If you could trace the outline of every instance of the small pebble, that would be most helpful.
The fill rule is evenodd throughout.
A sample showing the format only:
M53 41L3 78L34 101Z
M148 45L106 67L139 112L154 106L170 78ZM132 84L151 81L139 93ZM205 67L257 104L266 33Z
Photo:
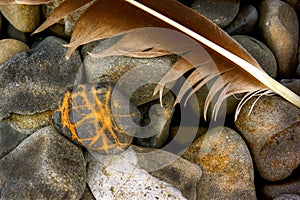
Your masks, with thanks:
M258 14L257 10L254 6L250 5L246 5L242 6L237 16L232 23L229 24L225 29L226 32L231 35L234 34L246 34L250 32L252 30L256 23L258 19Z
M239 35L233 36L233 38L240 44L257 60L260 65L271 77L276 78L277 74L277 63L273 53L272 52L266 45L256 39L249 36Z
M275 55L278 65L278 73L279 77L286 78L291 76L295 74L297 66L297 55L299 28L298 22L297 15L294 9L288 4L282 1L278 0L264 0L260 6L260 11L259 29L263 38L266 42L266 43Z
M275 181L282 180L289 176L300 164L300 133L299 135L300 127L300 109L288 102L277 96L268 97L264 96L256 102L250 114L249 112L256 98L250 99L243 107L235 123L241 133L250 147L258 171L263 178L270 181Z
M195 10L199 13L203 15L211 20L220 27L223 28L230 24L238 14L239 10L240 1L238 0L195 0L193 4L192 3L191 8Z
M245 143L240 135L232 129L225 127L217 127L212 129L211 129L205 134L201 136L193 143L183 155L183 158L199 165L202 171L202 176L197 185L197 200L224 199L256 199L256 194L254 184L254 171L251 156Z
M8 24L7 29L7 34L9 38L15 39L27 44L29 40L28 34L25 33L18 30L13 26L10 24Z
M12 57L16 54L24 51L28 51L30 50L28 46L24 43L14 39L2 39L4 40L0 40L0 52L1 50L0 59L0 64L1 64L7 61L8 59Z
M33 32L38 26L40 22L40 11L39 6L16 4L12 4L10 5L2 5L1 4L0 9L4 17L17 29L22 32Z
M21 199L76 199L83 194L86 183L86 171L85 167L86 165L82 151L61 135L55 131L53 127L49 126L39 130L27 138L15 149L0 160L0 192L2 200Z

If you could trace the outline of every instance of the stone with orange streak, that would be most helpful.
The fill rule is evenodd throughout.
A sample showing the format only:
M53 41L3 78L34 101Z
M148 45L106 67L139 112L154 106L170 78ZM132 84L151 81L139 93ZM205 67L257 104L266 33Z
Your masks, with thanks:
M194 142L183 155L184 158L199 165L202 170L203 174L197 186L197 199L256 199L256 194L254 186L254 174L251 156L245 143L239 134L230 128L224 127L217 127L209 130L207 133L203 135Z

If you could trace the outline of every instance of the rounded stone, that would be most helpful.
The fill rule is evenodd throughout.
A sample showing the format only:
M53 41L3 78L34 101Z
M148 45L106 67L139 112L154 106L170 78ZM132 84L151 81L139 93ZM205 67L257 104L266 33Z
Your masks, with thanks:
M266 43L275 55L278 65L278 73L279 77L286 78L293 75L296 71L297 65L297 57L296 59L298 44L299 26L296 12L290 5L282 1L278 0L264 0L260 6L260 12L259 29L263 38L266 42Z
M223 28L230 24L234 19L238 13L239 9L240 1L238 0L195 0L191 7L198 12L211 20L216 24L222 28Z
M282 180L292 174L293 170L299 166L300 162L300 133L299 135L300 127L300 109L288 102L277 96L265 97L267 96L261 98L257 101L252 110L252 107L256 98L250 99L243 107L235 123L237 128L242 134L250 148L258 171L263 178L270 181L275 181Z
M248 150L247 146L240 135L232 129L225 127L217 127L212 129L211 129L205 134L199 137L188 149L183 155L183 158L199 165L202 171L202 176L197 185L197 199L256 199L256 194L254 184L254 173L252 161L250 153Z
M252 30L256 23L258 19L258 12L256 8L254 6L250 5L246 5L242 6L238 14L232 23L229 24L225 29L226 32L231 35L234 34L246 34L250 32Z
M17 40L11 39L4 39L0 40L0 52L1 50L0 59L0 64L4 63L6 61L10 58L14 56L14 55L23 51L28 51L30 50L28 46L24 43Z
M5 200L12 199L79 199L83 194L86 183L86 163L82 151L61 135L55 131L54 127L48 126L34 133L28 137L11 152L0 160L0 189L1 199Z
M22 32L31 32L35 30L38 26L40 22L40 11L39 6L31 5L13 4L9 4L11 5L1 5L0 8L3 15L15 28Z
M258 40L249 36L239 35L233 36L233 38L240 44L257 60L260 65L271 77L276 78L277 76L277 63L273 53L272 52L267 46Z

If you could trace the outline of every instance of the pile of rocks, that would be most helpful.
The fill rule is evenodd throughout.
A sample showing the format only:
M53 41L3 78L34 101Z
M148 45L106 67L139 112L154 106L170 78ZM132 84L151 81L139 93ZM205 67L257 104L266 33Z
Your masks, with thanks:
M165 56L151 59L114 56L94 59L86 53L100 50L114 42L114 38L103 41L98 41L85 45L74 52L69 60L65 59L67 49L62 45L67 43L75 23L84 9L79 10L41 34L30 35L62 0L56 0L44 6L32 6L18 5L0 6L0 40L0 137L0 199L7 199L202 199L300 199L300 109L278 96L265 96L259 99L253 98L244 105L236 121L233 116L238 102L233 96L223 105L224 111L221 122L204 122L202 118L204 101L208 91L204 88L198 91L184 108L173 107L175 96L166 90L163 100L163 109L159 104L158 96L151 96L155 84L149 84L135 92L131 100L137 105L141 112L141 117L133 144L125 153L115 156L106 156L87 151L73 143L57 132L52 123L52 117L56 102L65 89L82 82L119 82L126 73L141 66L157 66L140 72L122 84L128 88L137 81L160 80L177 59L177 55ZM259 1L215 0L181 1L209 18L234 38L256 59L268 74L300 95L300 46L298 21L300 10L300 0L263 0ZM200 120L195 123L190 122L196 119ZM150 136L143 139L143 135ZM140 77L145 80L136 80Z

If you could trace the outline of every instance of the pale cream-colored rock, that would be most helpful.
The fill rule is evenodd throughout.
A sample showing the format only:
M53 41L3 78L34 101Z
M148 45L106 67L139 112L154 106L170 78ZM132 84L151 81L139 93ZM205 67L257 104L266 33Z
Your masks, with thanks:
M4 63L6 61L10 58L14 56L14 55L23 51L29 51L29 47L24 43L14 39L2 39L4 40L0 40L0 52L1 50L0 59L0 64Z
M32 5L12 4L10 5L2 5L1 4L0 9L4 17L17 29L22 32L33 32L38 26L40 22L40 13L39 6Z

